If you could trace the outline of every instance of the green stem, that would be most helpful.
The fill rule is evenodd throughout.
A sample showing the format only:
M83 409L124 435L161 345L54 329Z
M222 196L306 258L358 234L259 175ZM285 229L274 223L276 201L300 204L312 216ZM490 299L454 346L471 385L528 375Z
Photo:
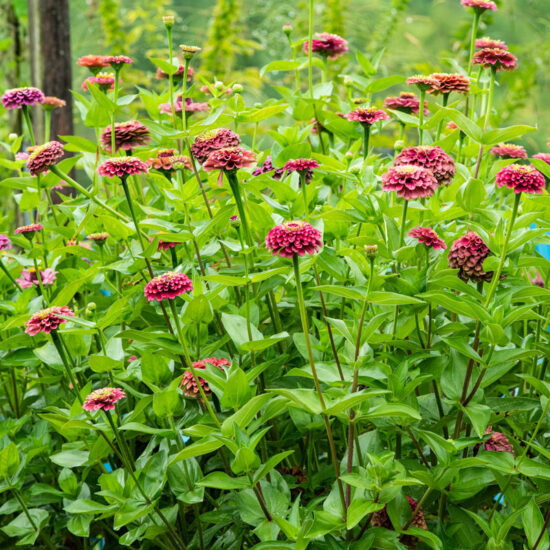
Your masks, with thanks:
M145 251L144 240L136 217L131 196L127 182L127 178L123 177L121 180L127 202L130 212L140 244L143 254Z
M481 13L476 10L475 9L474 14L470 46L468 66L468 76L470 76L473 68L472 62L475 50L475 43L477 35L480 18Z
M185 107L185 103L187 92L187 81L188 71L190 60L186 58L184 61L184 70L182 86L182 125L184 132L187 128L187 123Z
M33 258L33 263L35 270L36 275L37 277L38 285L40 292L40 293L45 304L48 305L48 301L47 296L44 289L42 281L42 277L39 270L38 264L36 258Z
M314 8L314 0L310 0L309 3L308 35L309 39L308 58L308 81L310 98L313 100L314 99L313 90L313 64L312 59L313 49L312 45L313 39L313 30Z
M424 116L426 89L421 89L419 93L420 93L420 97L419 118L419 129L418 127L419 135L419 145L423 145L423 132Z
M44 138L44 142L49 142L50 140L51 126L51 111L46 109L45 114L45 125Z
M244 233L248 246L252 247L253 243L245 210L243 204L242 199L240 193L238 180L235 171L225 171L225 174L228 181L236 203Z
M168 74L171 111L174 128L177 128L177 120L175 110L174 101L173 78L172 73ZM171 65L173 61L173 50L172 29L169 25L166 28L168 38L169 54L169 59Z
M368 157L369 153L370 131L371 125L369 124L363 124L363 158L365 161Z
M441 119L438 125L438 126L435 139L436 143L440 138L441 134L443 125L443 119ZM442 105L444 107L446 107L448 103L450 93L445 93L447 94L443 94Z
M299 173L300 185L301 186L304 203L305 220L307 221L309 216L308 205L307 194L307 190L306 175L305 171L300 171Z
M119 89L119 75L120 69L115 69L114 97L114 105L112 114L111 119L111 157L116 155L115 147L116 143L115 134L115 125L117 104Z
M23 117L25 120L29 134L30 140L32 145L35 146L36 142L33 128L28 106L23 106L22 109Z

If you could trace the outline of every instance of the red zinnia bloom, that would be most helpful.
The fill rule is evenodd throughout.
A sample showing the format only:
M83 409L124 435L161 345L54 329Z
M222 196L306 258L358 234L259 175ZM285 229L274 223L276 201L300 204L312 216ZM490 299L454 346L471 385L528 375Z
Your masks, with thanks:
M394 166L407 165L412 165L424 167L432 172L440 185L449 185L455 176L456 170L453 159L448 155L438 146L417 146L403 149L396 158L394 162Z
M490 253L489 249L478 234L474 232L468 232L467 234L453 242L448 257L449 266L454 269L459 269L458 276L465 281L471 280L475 282L489 282L492 278L494 272L483 272L483 263Z
M203 166L204 171L217 170L232 171L251 166L255 162L256 158L255 153L246 150L241 147L230 147L211 152Z
M285 170L284 168L279 168L277 169L273 166L271 156L267 156L265 161L262 165L255 168L251 175L256 176L266 173L273 172L272 178L276 180L281 180L284 174Z
M387 512L387 506L383 506L385 507L373 513L370 526L383 528L394 531L394 528ZM425 530L429 529L428 528L422 508L420 508L416 514L411 526ZM418 543L418 538L410 535L402 535L399 540L409 548L414 548ZM411 513L415 513L418 505L417 501L411 497L407 496L408 501Z
M133 175L148 172L148 166L138 158L134 157L115 157L108 160L99 166L98 170L99 176L112 178L116 176L123 178Z
M62 99L52 96L46 96L43 101L42 106L44 110L50 111L56 108L61 108L66 106L66 101Z
M1 234L0 235L0 251L10 250L12 247L11 241L7 235Z
M505 186L511 189L517 194L524 192L531 194L541 194L545 186L545 179L542 173L537 170L531 165L526 165L512 164L505 167L497 173L496 178L497 187L501 187Z
M115 149L118 153L119 149L126 150L131 150L139 146L147 144L151 140L149 129L139 121L133 120L121 123L115 123ZM112 126L108 125L103 131L100 138L104 148L108 151L112 153Z
M494 48L498 48L504 50L509 49L505 42L498 40L494 40L487 37L486 37L475 40L475 49Z
M89 77L83 82L81 86L83 90L88 91L88 84L97 84L100 90L105 92L109 90L114 90L115 80L115 75L111 73L99 73L95 76Z
M348 51L348 42L344 39L336 34L324 33L316 33L316 38L312 40L312 52L332 60L339 58ZM304 51L307 55L309 52L309 41L304 42Z
M511 71L517 69L517 58L510 52L506 50L498 48L486 48L476 51L471 63L474 65L480 65L486 68L490 68L498 71L502 70Z
M131 58L124 56L106 56L104 59L105 63L106 63L116 70L119 70L123 65L128 64L132 64L133 62Z
M288 160L284 166L284 170L291 172L297 171L297 172L301 173L321 167L320 165L316 160L312 159L307 159L301 158L299 159L294 159Z
M184 76L185 66L180 64L176 73L175 72L172 76L173 81L182 81ZM156 72L156 79L169 79L169 74L165 72L158 68ZM187 80L188 82L191 81L194 75L194 71L192 67L188 67Z
M115 403L119 400L126 397L126 393L119 388L105 387L94 391L86 397L86 399L83 404L83 409L90 411L94 411L102 409L106 411L115 409Z
M60 158L64 155L63 145L59 142L55 141L51 141L47 143L34 148L27 159L27 168L31 175L35 176L43 172L47 172L50 166L55 165Z
M43 228L42 224L36 223L35 224L31 224L23 226L21 226L15 229L14 234L22 234L28 238L32 238L33 237L35 232L41 231Z
M185 394L189 397L199 397L199 389L194 377L192 371L188 370L184 374L182 378L181 385ZM224 358L207 358L199 361L193 362L194 369L205 369L207 363L219 368L221 370L225 370L224 366L231 366L231 362ZM206 380L197 376L199 382L206 396L211 394L210 388Z
M158 243L158 250L168 250L172 248L174 248L181 243L175 242L171 242L159 240Z
M408 92L401 92L399 96L385 98L384 103L384 108L396 110L410 114L413 113L418 115L420 108L420 100L414 93ZM425 105L423 114L428 115L429 111Z
M26 323L26 327L25 332L31 336L34 336L41 332L48 334L53 330L56 330L61 324L67 321L58 315L70 316L74 316L73 311L66 306L53 306L44 310L40 310L33 314L30 319Z
M483 12L486 10L497 11L497 5L493 1L485 0L461 0L461 5L474 8L475 11Z
M5 109L18 109L27 106L32 106L38 104L42 104L44 100L44 96L43 92L36 88L32 87L22 87L13 89L6 90L2 96L2 103Z
M48 267L42 271L39 267L39 272L37 275L36 269L31 267L21 273L21 277L16 279L16 280L20 287L26 289L35 286L39 286L41 282L43 285L52 285L56 279L57 272ZM40 283L38 278L38 277L40 277Z
M110 66L105 60L106 56L100 55L88 55L82 57L77 61L77 65L79 65L88 68L93 74L97 74L101 69Z
M420 226L411 230L408 235L416 239L421 243L425 244L427 247L431 247L437 250L442 249L446 249L447 247L446 243L442 240L432 228L428 227L420 227Z
M495 156L507 159L520 159L527 158L527 153L524 147L519 145L511 144L501 143L497 146L493 147L490 151L491 154Z
M148 301L158 300L159 302L165 299L173 299L181 294L189 292L193 290L193 285L191 280L185 274L176 272L167 272L165 274L155 277L145 285L144 294Z
M273 255L277 255L290 258L296 255L304 256L306 253L312 255L318 251L323 245L321 232L306 222L302 221L289 221L277 226L271 229L265 239L266 247L272 251Z
M433 87L428 90L431 95L448 94L452 92L467 94L470 89L470 81L467 77L459 73L435 73L430 76L438 82Z
M406 85L415 85L421 90L426 91L433 87L437 85L438 81L431 76L419 75L414 75L406 79Z
M212 152L229 147L237 147L240 143L240 136L228 128L216 128L218 129L211 130L196 137L192 146L191 147L191 153L200 163L204 162Z
M382 189L387 192L395 191L398 197L408 200L428 197L432 196L439 184L431 171L423 167L410 165L403 165L398 166L390 167L387 172L382 175Z
M548 153L538 153L534 155L533 154L533 158L541 160L544 162L545 162L550 165L550 154Z
M390 120L389 115L384 111L375 107L369 107L367 108L358 108L346 114L346 116L349 121L355 121L359 122L364 125L371 125L379 121L384 120Z

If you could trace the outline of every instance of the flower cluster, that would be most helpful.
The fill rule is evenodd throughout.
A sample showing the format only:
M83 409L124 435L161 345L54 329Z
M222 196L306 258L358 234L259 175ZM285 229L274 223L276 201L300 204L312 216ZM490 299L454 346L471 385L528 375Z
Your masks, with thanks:
M97 75L89 77L83 82L81 86L83 90L88 91L88 84L96 84L99 88L101 90L105 92L109 90L113 90L115 85L115 75L111 73L97 73Z
M448 263L451 268L459 270L458 275L463 281L486 282L492 280L493 272L483 272L483 263L490 253L489 249L479 235L474 232L468 232L467 234L453 242L448 257Z
M432 228L428 227L416 227L409 232L409 236L418 240L419 243L423 243L428 247L437 250L442 249L446 249L447 247L446 243L442 240Z
M358 108L348 113L346 116L349 121L359 122L363 125L370 126L376 122L386 120L390 120L389 115L384 111L375 107L370 107L366 108Z
M2 96L2 103L5 109L18 109L43 103L45 98L44 94L39 89L32 87L22 87L20 88L10 89L4 92Z
M57 272L50 268L43 269L42 271L40 267L38 273L35 268L29 268L21 273L21 277L16 279L17 282L21 288L25 289L34 287L39 287L41 283L44 286L53 284L56 279Z
M467 77L459 73L435 73L430 76L437 82L427 91L433 95L445 95L453 92L458 93L467 94L470 89L470 81Z
M498 157L506 159L524 159L528 156L525 148L519 145L511 144L501 143L497 146L493 147L490 151L491 154Z
M217 150L211 153L203 165L204 171L219 170L229 172L248 167L255 163L256 157L255 153L246 150L241 147L229 147Z
M194 141L191 148L191 152L194 158L196 158L199 163L204 163L212 152L226 148L235 147L240 144L240 139L239 135L229 129L223 128L219 128L197 136Z
M409 114L413 113L418 114L420 110L420 100L414 93L408 92L401 92L399 96L385 98L384 103L384 108L404 112ZM425 105L423 114L428 115L429 111Z
M453 159L438 146L417 146L403 149L397 156L394 162L395 166L410 165L423 167L432 172L439 184L440 185L449 185L452 181L456 173L456 168Z
M517 67L517 58L512 53L507 50L496 48L486 48L476 51L471 64L478 65L498 71L502 70L509 71L515 70Z
M64 155L63 145L59 142L55 141L51 141L43 145L34 148L27 159L27 168L30 174L34 176L44 172L47 172L51 165L55 165L60 158Z
M107 177L112 178L116 176L120 178L125 178L129 176L148 172L148 165L135 157L114 157L101 164L98 168L98 174L103 177Z
M183 168L190 170L192 170L192 166L190 158L186 156L177 154L175 149L163 149L158 152L156 157L146 160L149 167L161 172L166 175L170 176L175 170Z

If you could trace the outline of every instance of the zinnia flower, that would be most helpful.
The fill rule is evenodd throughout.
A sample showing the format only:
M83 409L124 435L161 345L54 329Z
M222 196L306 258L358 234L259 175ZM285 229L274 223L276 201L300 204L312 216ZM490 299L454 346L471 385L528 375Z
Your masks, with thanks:
M414 75L406 79L406 84L410 86L415 85L418 89L422 91L426 91L433 87L437 85L438 81L431 76L419 75Z
M165 299L173 299L181 294L189 292L193 290L193 285L191 280L185 274L176 272L167 272L165 274L155 277L145 285L144 294L148 301L158 300L159 302Z
M44 100L42 104L43 110L50 111L57 108L61 108L66 106L66 101L62 99L52 96L45 96Z
M489 282L492 278L494 272L483 272L483 263L490 253L489 249L478 234L474 232L468 232L467 234L453 242L448 257L448 263L451 268L459 270L458 276L466 282L470 280L477 282Z
M105 62L117 71L121 69L123 65L128 64L132 64L133 62L131 58L124 56L106 56L104 59Z
M35 176L48 171L49 167L56 164L59 159L64 155L63 145L59 142L55 141L51 141L46 144L34 147L27 160L27 169L31 175Z
M289 221L277 226L271 229L267 235L265 240L267 248L271 250L273 255L277 255L290 258L296 255L304 256L306 253L312 255L318 251L323 245L321 232L306 222L302 221Z
M293 159L289 160L285 163L284 170L290 172L298 172L301 174L320 167L319 163L313 159L307 159L301 158L299 159Z
M48 334L53 330L56 330L61 324L67 321L58 315L69 316L74 316L73 311L66 306L53 306L44 310L40 310L33 314L30 319L26 323L26 327L25 332L31 336L34 336L41 332Z
M498 40L494 40L487 37L483 37L475 41L475 49L494 48L498 48L504 50L509 49L505 42Z
M461 0L461 5L474 8L475 11L482 13L487 10L497 11L497 5L493 1L483 0Z
M188 370L184 374L182 378L181 385L185 394L189 397L199 397L199 389L194 377L192 371ZM224 358L207 358L199 361L193 362L194 369L205 369L207 363L219 368L221 370L225 370L224 366L231 366L231 362ZM197 376L199 382L206 396L211 394L210 388L206 380Z
M408 92L401 92L399 96L389 97L385 98L384 103L384 108L396 110L410 114L413 113L418 114L420 110L420 100L414 93ZM429 111L425 105L423 114L428 115Z
M281 180L285 171L284 168L275 169L274 165L273 167L271 156L267 156L265 162L260 166L256 167L252 173L253 176L256 176L274 171L272 178L276 180Z
M513 447L509 441L506 435L500 432L492 431L492 427L490 426L486 429L485 434L491 434L489 438L484 443L484 447L486 451L506 452L515 457L515 453Z
M346 114L346 116L349 121L354 121L359 122L363 125L369 126L379 121L384 120L390 120L389 115L384 111L375 107L369 107L367 108L358 108Z
M83 404L83 409L90 411L96 411L102 409L106 411L115 409L115 403L126 396L125 392L119 388L105 387L94 391L86 397L86 399Z
M545 162L550 165L550 154L548 153L538 153L534 155L533 154L533 158L541 160L544 162Z
M485 48L475 52L472 61L472 65L480 65L486 68L490 68L496 71L504 70L509 71L515 70L517 67L517 58L510 52L506 50L498 48Z
M179 243L175 242L171 242L159 240L158 243L158 250L168 250L172 248L175 248Z
M179 48L181 49L184 59L192 59L195 54L201 51L201 48L196 46L188 45L180 45Z
M204 102L195 102L190 98L186 98L185 103L185 110L186 114L190 115L194 113L203 112L208 112L210 108L209 104ZM161 103L159 107L160 112L166 114L171 114L172 110L171 103ZM174 113L181 113L183 108L182 99L180 95L174 103Z
M148 172L148 166L138 158L134 157L115 157L106 161L98 167L99 176L112 178L116 176L120 178L125 178L129 176Z
M490 151L491 154L498 157L506 159L518 159L527 158L527 153L524 147L519 145L511 144L501 143L497 146L493 147Z
M1 234L0 235L0 251L10 250L12 247L11 241L7 235Z
M88 84L96 84L100 90L105 92L109 90L114 90L115 80L115 75L111 73L99 73L95 76L89 77L83 82L81 86L83 90L88 91Z
M87 235L87 239L91 240L95 242L99 245L103 245L110 235L106 232L98 232L100 233L95 233Z
M43 226L38 223L34 223L36 224L31 224L19 227L15 229L14 234L22 234L29 239L33 238L35 233L42 230Z
M77 61L77 65L79 65L88 68L94 75L98 73L101 69L109 66L110 65L104 61L106 56L100 55L88 55L82 57Z
M211 153L203 165L203 170L208 171L215 170L232 171L251 166L255 162L256 158L255 153L246 150L240 147L230 147L218 150Z
M312 39L312 52L332 60L339 58L348 51L348 42L344 39L336 34L324 33L315 33L316 38ZM309 41L306 41L303 48L305 53L309 54Z
M439 184L431 171L423 167L410 165L401 165L388 168L387 172L382 175L382 189L387 192L395 191L398 197L408 200L428 197L432 196Z
M229 129L223 128L218 128L202 134L196 137L191 148L192 155L202 164L212 152L229 147L237 147L240 143L240 139L239 135Z
M174 164L179 163L183 163L186 169L191 170L192 168L191 162L188 157L181 155L176 155L176 149L164 149L157 152L157 157L147 159L149 167L161 172L169 177L172 172L176 169Z
M180 64L178 68L177 72L172 75L172 78L174 82L182 81L184 76L185 66ZM165 72L158 68L156 72L156 79L169 79L169 74ZM192 67L188 67L187 78L187 82L191 81L194 75L194 71Z
M496 183L499 188L505 186L511 189L517 194L524 192L531 194L541 194L545 186L545 179L542 173L537 170L533 165L526 165L512 164L505 167L498 172L496 176Z
M20 287L25 289L40 285L40 282L44 285L52 285L56 279L57 272L49 268L42 270L39 268L38 274L35 269L31 267L21 273L21 277L16 279L16 280ZM39 283L38 277L41 278Z
M455 176L456 170L453 159L448 155L438 146L417 146L403 149L397 156L394 162L394 166L407 165L412 165L424 167L432 172L440 185L449 185Z
M427 91L432 95L449 94L453 92L467 94L470 89L470 81L467 77L459 73L454 73L450 74L446 73L435 73L430 76L435 79L437 83Z
M13 89L6 90L2 96L2 103L5 109L19 109L23 107L32 106L38 104L42 104L44 100L44 96L43 92L36 88L32 87L22 87Z
M151 140L149 129L139 121L133 120L121 123L115 123L115 151L117 152L121 149L127 151L146 144ZM100 138L104 148L108 151L112 153L112 126L108 125L103 131Z
M411 230L408 235L418 240L419 243L423 243L428 247L434 248L436 250L442 249L446 249L447 247L446 243L442 240L432 228L428 227L420 227L420 226Z

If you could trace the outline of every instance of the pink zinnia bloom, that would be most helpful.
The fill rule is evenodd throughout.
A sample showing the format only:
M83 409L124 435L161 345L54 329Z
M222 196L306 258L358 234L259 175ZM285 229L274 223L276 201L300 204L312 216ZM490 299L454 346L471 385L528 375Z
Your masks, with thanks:
M178 296L193 290L193 285L191 280L185 274L176 272L167 272L165 274L155 277L145 285L144 294L148 301L158 300L159 302L165 299L173 299Z
M490 426L485 430L485 434L491 434L489 438L483 444L486 451L505 452L515 456L514 450L506 435L500 432L494 431L492 430L492 426Z
M498 40L494 40L487 37L483 37L475 41L475 49L494 48L498 48L504 50L509 49L505 42Z
M344 39L336 34L324 33L315 33L316 38L312 39L312 52L332 60L339 58L348 51L348 42ZM304 42L304 51L307 55L309 52L309 41Z
M479 12L483 12L486 10L497 11L497 5L493 1L485 0L461 0L461 4L467 7L471 7L475 10Z
M129 176L148 172L148 166L138 158L134 157L115 157L106 161L99 166L98 170L99 176L112 178L116 176L120 178L125 178Z
M378 527L394 531L393 525L387 512L387 505L383 508L373 513L371 521L371 527ZM428 526L426 522L424 513L421 507L416 514L411 526L425 530L428 530ZM402 535L399 540L408 548L415 548L418 543L418 538L410 535ZM418 506L417 501L407 495L409 506L411 513L415 513Z
M199 112L208 112L210 108L209 104L204 102L195 102L190 98L186 98L185 103L185 111L188 115ZM161 103L159 107L160 112L166 114L171 114L171 103ZM174 113L182 113L183 104L180 96L174 103Z
M407 165L412 165L424 167L432 172L440 185L450 185L456 173L456 168L453 159L448 155L438 146L429 146L424 146L409 147L402 150L397 156L394 162L394 166Z
M544 162L545 162L550 165L550 154L548 153L538 153L534 155L533 154L533 158L541 160Z
M10 250L12 247L11 241L7 235L1 234L0 235L0 251Z
M389 115L384 111L375 107L370 107L366 108L358 108L346 114L346 116L349 121L354 121L359 122L363 125L367 125L369 126L379 121L386 120L390 120Z
M136 355L131 355L130 357L129 355L128 362L130 363L139 359L138 358Z
M56 330L61 324L67 321L58 315L69 316L74 316L73 311L66 306L53 306L44 310L40 310L33 314L30 319L26 323L26 327L25 332L31 336L34 336L41 332L48 334L53 330Z
M542 173L537 170L531 165L526 165L512 164L505 167L498 172L496 176L496 181L497 187L501 187L505 186L511 189L517 194L524 192L530 194L541 194L545 186L545 179Z
M446 249L447 247L446 243L442 240L432 228L428 227L420 227L420 226L411 230L408 235L418 240L419 242L424 244L428 247L434 248L436 250L442 249Z
M240 136L228 128L216 128L218 129L211 130L196 137L191 147L191 152L194 158L195 158L202 164L212 152L229 147L237 147L240 143Z
M97 74L101 69L109 66L110 65L104 61L106 56L100 55L88 55L82 57L77 61L77 65L79 65L88 68L93 74Z
M448 262L450 267L459 270L458 277L465 281L471 280L475 282L489 282L492 278L494 272L483 272L483 263L490 253L489 249L478 234L474 232L468 232L467 234L453 242L451 249L448 255Z
M28 159L29 155L29 153L27 152L19 152L15 154L15 159L20 161L22 160L26 161Z
M63 145L59 142L55 141L51 141L46 144L34 147L27 160L27 168L30 174L34 176L44 172L47 172L50 166L55 165L60 158L64 155Z
M410 165L402 165L398 166L390 167L386 173L382 174L382 189L387 192L395 191L398 197L408 200L428 197L432 196L437 188L438 184L437 180L431 171L423 167Z
M158 250L168 250L172 248L174 248L181 243L176 242L172 242L159 240L158 243Z
M312 159L306 159L302 158L300 159L292 159L287 161L284 166L284 170L290 172L297 172L301 174L301 175L312 170L320 167L320 164L316 160Z
M180 386L181 385L185 394L189 397L199 397L199 389L192 372L189 370L184 373ZM231 362L224 358L217 359L213 357L193 362L194 369L205 369L207 363L219 368L221 370L226 370L223 368L231 366ZM210 387L205 379L197 376L199 382L206 396L210 395L211 393Z
M43 103L45 97L42 91L33 87L23 87L6 90L2 96L2 103L5 109L17 109Z
M410 114L413 113L418 114L420 110L420 100L414 93L408 92L401 92L399 96L387 97L384 101L384 108L389 109L396 110ZM428 115L429 111L425 105L423 114Z
M115 149L117 153L120 150L130 151L139 146L145 145L151 140L149 129L139 121L133 120L121 123L115 123ZM100 138L104 148L109 152L112 152L112 126L108 125L103 131Z
M256 161L256 157L255 153L246 150L241 147L230 147L218 150L211 153L203 165L203 170L208 171L215 170L232 171L251 166Z
M39 269L38 275L35 269L31 267L21 273L21 277L16 279L20 287L25 289L40 285L38 278L39 277L42 285L52 285L56 279L57 272L49 268L43 270Z
M22 234L28 238L32 238L36 232L41 231L43 228L42 224L37 223L31 224L19 227L15 229L14 234Z
M182 81L184 76L185 66L180 64L176 73L175 72L172 76L173 81L177 82L178 81ZM159 68L157 68L156 75L156 79L169 79L169 74L164 72ZM194 75L194 71L192 67L188 67L187 80L188 82L191 81Z
M46 96L43 101L42 106L44 110L50 111L57 108L61 108L66 106L66 101L62 99L52 96Z
M157 157L151 158L146 161L149 167L161 172L169 177L174 170L181 169L178 165L183 165L184 169L192 170L191 160L186 156L176 154L176 149L164 149L157 152Z
M289 221L277 226L270 230L265 239L266 247L271 250L273 255L277 255L290 258L296 255L304 256L306 253L312 255L318 251L323 245L321 232L306 222L302 221Z
M432 95L449 94L453 92L467 94L470 89L470 81L467 77L459 73L435 73L429 76L435 79L437 83L427 91Z
M474 65L480 65L486 68L490 68L498 71L502 70L511 71L517 69L517 58L510 52L506 50L497 48L486 48L476 51L471 63Z
M111 73L99 73L95 76L89 77L83 82L81 86L83 90L88 91L88 84L97 84L100 90L105 92L109 90L114 90L115 80L115 75Z
M88 239L98 243L98 244L102 244L110 237L109 233L105 232L101 232L97 233L94 233L87 236Z
M519 145L511 144L501 143L497 146L493 147L490 151L491 154L495 156L507 159L523 159L528 157L527 153L524 147Z
M90 411L96 411L102 409L106 411L115 409L115 403L119 400L126 397L126 393L119 388L105 387L94 391L86 397L86 399L83 404L83 409Z
M431 76L419 75L414 75L406 79L406 84L410 86L415 85L420 90L426 91L433 87L437 85L438 81Z
M121 67L126 64L132 64L133 62L131 58L124 56L106 56L103 61L108 64L116 70L120 70Z

